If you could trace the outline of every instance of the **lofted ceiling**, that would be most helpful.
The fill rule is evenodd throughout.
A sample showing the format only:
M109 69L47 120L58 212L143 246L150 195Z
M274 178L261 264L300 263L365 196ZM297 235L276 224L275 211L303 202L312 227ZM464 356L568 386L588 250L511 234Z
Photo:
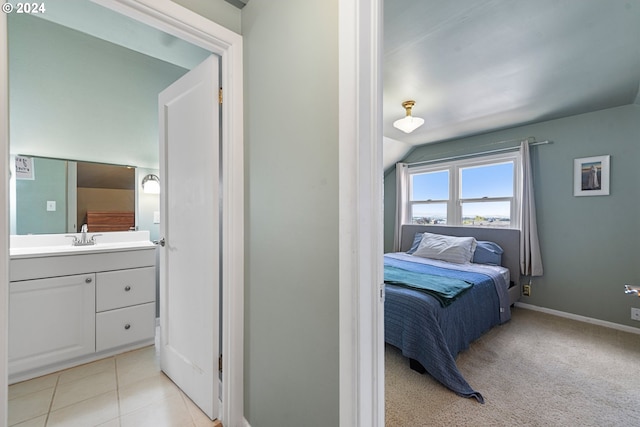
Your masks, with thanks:
M640 102L640 0L384 0L383 119L385 169L401 159L413 146L444 141L532 123ZM413 115L425 118L425 124L409 135L392 127L392 122L404 116L402 101L416 100Z

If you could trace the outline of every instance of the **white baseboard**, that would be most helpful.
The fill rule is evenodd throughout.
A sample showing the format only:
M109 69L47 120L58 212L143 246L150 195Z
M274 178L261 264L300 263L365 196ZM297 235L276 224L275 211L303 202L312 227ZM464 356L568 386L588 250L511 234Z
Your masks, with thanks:
M640 335L640 328L633 327L583 316L546 308L520 302L516 302L514 306L522 308L545 313L561 317L583 322L597 325L631 333Z
M246 418L243 417L243 427L251 427L249 423L246 419Z

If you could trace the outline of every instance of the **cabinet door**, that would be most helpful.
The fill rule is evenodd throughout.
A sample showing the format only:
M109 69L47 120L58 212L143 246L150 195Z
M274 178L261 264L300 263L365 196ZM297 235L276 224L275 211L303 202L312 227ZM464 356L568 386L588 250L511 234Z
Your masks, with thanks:
M90 274L21 281L10 283L9 320L9 371L11 375L95 352L95 274Z

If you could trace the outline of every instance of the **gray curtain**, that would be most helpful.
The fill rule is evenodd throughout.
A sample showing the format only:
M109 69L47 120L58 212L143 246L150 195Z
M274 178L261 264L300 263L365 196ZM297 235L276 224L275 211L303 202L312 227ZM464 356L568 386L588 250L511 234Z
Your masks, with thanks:
M521 222L520 257L520 263L521 273L526 276L543 276L543 268L537 229L536 213L534 192L528 141L522 141L520 147L522 162L522 197Z

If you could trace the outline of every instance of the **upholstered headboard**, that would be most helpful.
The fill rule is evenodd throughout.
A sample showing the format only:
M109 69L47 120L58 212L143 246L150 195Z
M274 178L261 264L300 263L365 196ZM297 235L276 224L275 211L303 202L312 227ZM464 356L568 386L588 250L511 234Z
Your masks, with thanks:
M502 265L510 270L511 281L519 284L520 272L520 263L519 259L520 243L520 230L515 229L497 228L471 227L441 226L443 225L424 225L406 224L402 226L401 239L401 251L405 252L410 249L413 242L415 233L420 232L426 232L454 236L473 237L477 240L481 240L492 241L501 246L504 251L502 258Z

